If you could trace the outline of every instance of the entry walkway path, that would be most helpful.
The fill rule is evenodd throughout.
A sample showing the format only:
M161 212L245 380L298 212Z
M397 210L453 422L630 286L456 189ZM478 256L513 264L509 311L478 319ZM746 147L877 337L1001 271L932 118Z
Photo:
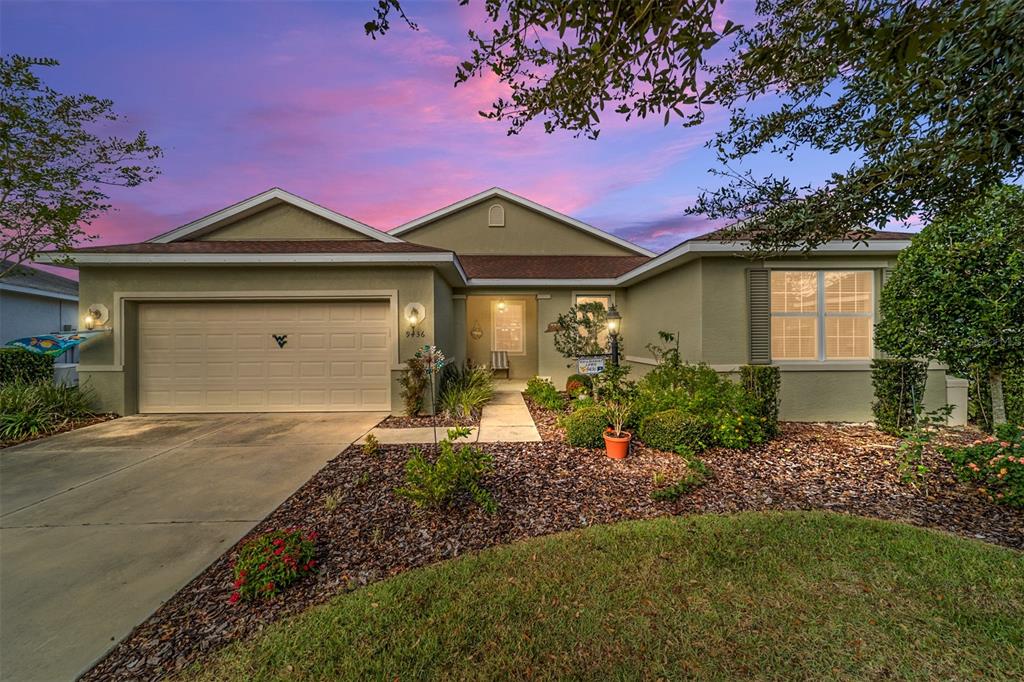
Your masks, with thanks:
M473 428L469 436L460 440L474 442L533 442L541 440L539 433L522 396L525 383L513 381L498 381L496 387L495 396L483 409L479 429ZM435 440L435 429L429 427L417 428L378 428L371 431L381 444L410 444L431 443ZM438 426L436 430L437 440L444 438L448 428Z

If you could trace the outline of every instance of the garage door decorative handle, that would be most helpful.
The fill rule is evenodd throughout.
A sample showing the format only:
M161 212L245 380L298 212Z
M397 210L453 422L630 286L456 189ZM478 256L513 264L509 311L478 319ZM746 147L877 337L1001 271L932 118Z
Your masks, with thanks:
M287 334L272 334L272 336L276 342L279 348L283 348L287 342Z

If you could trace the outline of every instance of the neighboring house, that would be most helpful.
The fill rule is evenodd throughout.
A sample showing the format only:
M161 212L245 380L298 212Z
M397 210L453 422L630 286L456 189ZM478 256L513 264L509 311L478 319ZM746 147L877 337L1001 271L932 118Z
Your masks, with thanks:
M782 369L782 418L794 420L870 420L872 331L882 279L909 236L885 232L855 249L852 242L830 242L810 254L752 262L739 244L725 244L711 236L693 239L659 255L502 189L487 190L385 233L276 188L142 243L84 248L76 252L83 302L109 308L111 334L83 347L80 375L94 386L105 409L124 414L146 412L349 410L401 410L397 381L405 360L425 344L437 344L452 360L488 363L494 350L508 352L513 379L542 374L561 384L573 370L554 348L548 324L577 301L600 300L621 310L625 358L640 375L654 364L646 344L657 343L659 329L678 334L682 356L730 373L746 362L778 364ZM948 399L944 371L931 370L925 402L936 407ZM426 315L414 327L405 317L420 304Z
M17 266L0 280L0 347L12 340L31 336L75 329L78 323L78 282L23 264ZM72 365L77 361L76 351L70 351L57 359L58 374L73 377ZM6 261L0 261L0 272L6 271L10 264Z

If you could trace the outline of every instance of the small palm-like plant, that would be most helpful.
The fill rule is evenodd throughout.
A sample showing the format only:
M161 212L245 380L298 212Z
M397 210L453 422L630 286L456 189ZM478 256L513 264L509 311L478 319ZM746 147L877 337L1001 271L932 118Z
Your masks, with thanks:
M628 404L621 402L610 402L606 404L606 413L610 428L611 428L615 437L621 437L624 432L624 426L628 421L631 415L632 410Z

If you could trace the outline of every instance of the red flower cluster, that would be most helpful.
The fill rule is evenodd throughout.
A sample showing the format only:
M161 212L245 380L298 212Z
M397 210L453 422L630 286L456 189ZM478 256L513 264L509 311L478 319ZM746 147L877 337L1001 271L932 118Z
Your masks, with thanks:
M268 533L248 541L242 548L237 559L232 565L234 576L233 589L229 601L234 604L241 599L272 597L313 569L316 564L314 543L318 536L314 531L305 532L297 527Z

